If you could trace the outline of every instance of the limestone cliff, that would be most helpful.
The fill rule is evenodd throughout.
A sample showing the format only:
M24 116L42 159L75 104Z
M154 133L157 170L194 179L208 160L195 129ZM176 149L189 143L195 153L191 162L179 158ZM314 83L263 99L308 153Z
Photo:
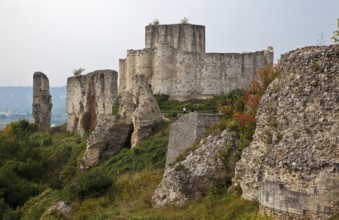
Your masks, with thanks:
M257 115L257 126L253 141L248 148L244 149L241 160L237 163L235 181L242 187L244 199L258 199L262 210L271 213L274 217L284 219L326 219L339 212L339 131L339 101L338 97L339 73L339 45L318 47L308 47L292 51L282 56L281 62L282 72L279 78L271 84L262 99Z
M52 99L52 97L49 92L49 81L46 75L41 72L35 72L33 76L33 99L32 112L33 120L42 127L50 127L51 119Z
M97 118L106 115L111 115L113 105L117 97L117 93L118 85L117 87L118 74L116 71L108 70L98 70L84 75L69 77L67 81L67 88L66 111L68 116L67 123L67 130L72 132L74 131L82 135L87 132L92 131L95 127L97 122Z
M163 120L163 116L161 113L151 89L147 81L143 76L137 76L135 84L135 88L129 92L126 91L121 93L121 103L119 113L114 116L103 116L99 118L97 126L88 139L87 148L84 156L81 161L81 165L82 169L87 169L92 167L97 164L103 159L109 155L115 154L121 149L125 147L134 147L141 141L152 133L153 129L159 122Z
M232 90L246 87L256 76L257 69L265 65L273 62L273 48L270 47L266 50L250 53L205 53L205 30L204 26L192 25L151 25L146 27L146 48L142 50L128 50L126 59L121 59L119 67L119 91L128 91L134 87L135 82L134 78L139 75L145 76L152 88L153 94L167 94L173 99L184 101L192 99L198 99L209 98L215 95L225 94Z

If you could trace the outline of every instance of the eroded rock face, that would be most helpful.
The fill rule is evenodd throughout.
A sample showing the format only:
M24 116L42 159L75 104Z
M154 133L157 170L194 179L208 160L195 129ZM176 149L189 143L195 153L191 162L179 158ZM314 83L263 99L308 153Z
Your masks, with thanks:
M33 76L33 99L32 112L33 120L41 127L50 127L51 121L51 110L53 105L52 104L52 97L49 92L49 81L46 75L41 72L35 72Z
M103 159L109 155L117 154L123 147L135 147L138 143L151 134L154 127L163 119L163 115L161 113L151 89L149 85L142 75L136 78L136 86L132 93L126 91L121 93L121 103L119 113L114 116L103 116L98 121L98 125L92 133L88 140L87 147L84 157L82 158L81 165L82 169L87 169L96 165Z
M84 156L81 161L81 169L88 169L96 165L108 156L118 153L123 147L128 147L129 143L129 139L133 130L133 125L131 121L125 118L120 115L114 116L104 116L98 120L98 124L96 128L92 133L89 138L87 142L87 148Z
M117 97L117 88L118 72L111 70L98 70L84 75L69 77L67 81L67 88L66 111L68 116L67 123L67 131L76 132L82 135L87 132L93 131L97 123L98 117L102 117L105 115L111 115L113 105Z
M220 154L226 151L233 152L237 145L237 138L235 133L230 133L224 130L220 135L210 136L202 140L197 149L192 152L181 162L179 162L165 170L162 182L160 184L157 188L152 198L155 204L155 207L160 207L185 204L189 200L199 198L207 193L208 189L221 181L226 182L226 178L228 174ZM230 153L230 157L232 157L232 153Z
M270 213L275 217L285 219L326 219L338 212L339 195L338 197L339 181L339 108L338 100L339 88L339 44L325 47L308 47L292 51L282 56L281 64L282 72L279 78L271 84L262 99L257 115L257 126L253 141L248 148L244 149L241 160L237 163L235 181L242 187L244 199L258 199L262 210Z
M135 89L136 104L137 106L135 110L132 115L132 120L134 127L134 131L132 135L131 140L132 147L134 147L143 140L149 136L152 132L152 130L156 124L163 120L163 114L162 114L150 87L145 77L141 76L137 77L136 90Z

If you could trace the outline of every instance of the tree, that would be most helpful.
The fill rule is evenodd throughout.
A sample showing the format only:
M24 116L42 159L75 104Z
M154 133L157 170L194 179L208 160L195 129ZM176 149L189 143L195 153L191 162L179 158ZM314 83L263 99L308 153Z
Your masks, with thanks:
M78 68L80 69L74 69L73 72L74 76L78 76L82 74L82 72L86 69L82 68Z
M339 18L337 20L337 27L338 29L335 31L333 33L332 39L334 43L339 43Z

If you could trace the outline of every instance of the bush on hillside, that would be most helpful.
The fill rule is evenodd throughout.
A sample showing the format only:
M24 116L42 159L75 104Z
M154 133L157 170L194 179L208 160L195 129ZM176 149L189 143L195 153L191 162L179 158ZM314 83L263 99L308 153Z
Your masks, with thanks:
M68 199L82 199L87 198L96 197L105 193L106 193L107 190L113 186L113 180L111 176L106 172L104 170L92 169L91 170L84 172L79 173L66 188Z

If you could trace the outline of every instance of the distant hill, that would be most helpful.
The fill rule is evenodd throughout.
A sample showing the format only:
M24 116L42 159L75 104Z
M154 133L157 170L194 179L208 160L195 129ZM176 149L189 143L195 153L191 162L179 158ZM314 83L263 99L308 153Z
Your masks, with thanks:
M5 86L0 86L0 114L9 113L16 116L8 118L9 121L16 120L21 116L21 118L25 117L26 118L31 119L33 92L32 87ZM66 90L67 92L66 85L62 87L51 87L50 92L52 96L52 101L53 105L52 112L52 124L56 124L56 125L60 124L65 123L67 118L66 111Z

